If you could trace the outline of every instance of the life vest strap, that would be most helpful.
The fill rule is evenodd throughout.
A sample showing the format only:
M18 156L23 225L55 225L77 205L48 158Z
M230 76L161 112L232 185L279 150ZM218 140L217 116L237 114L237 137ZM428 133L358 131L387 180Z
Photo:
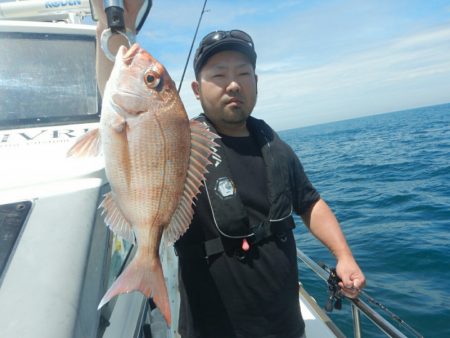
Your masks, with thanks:
M291 217L278 223L277 231L267 231L268 227L261 226L254 228L254 232L251 236L234 239L223 238L222 236L207 240L199 244L184 246L180 250L176 250L177 255L184 259L208 259L215 255L221 254L226 251L229 252L233 252L238 258L243 259L248 251L255 245L262 240L273 236L282 242L286 241L287 232L292 230L295 225ZM244 247L244 239L246 245L249 245L246 251ZM224 246L224 241L226 242ZM230 243L235 243L231 245Z
M216 237L218 238L211 239L204 242L204 246L206 258L224 252L224 247L222 241L220 237Z

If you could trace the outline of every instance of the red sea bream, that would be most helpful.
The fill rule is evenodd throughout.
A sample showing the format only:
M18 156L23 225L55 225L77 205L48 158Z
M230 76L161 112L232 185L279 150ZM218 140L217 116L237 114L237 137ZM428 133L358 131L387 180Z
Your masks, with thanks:
M71 156L93 155L102 150L105 161L105 171L112 190L101 203L105 213L105 221L113 232L131 241L136 241L137 250L133 260L113 284L100 302L99 309L117 294L140 291L147 297L152 297L169 325L171 321L169 302L159 254L160 244L164 233L164 244L174 242L187 230L193 215L192 203L202 184L210 155L214 151L216 135L210 132L204 124L189 120L174 83L164 67L148 53L135 44L128 50L123 46L119 50L114 67L105 89L99 130L91 131L75 144L69 152Z

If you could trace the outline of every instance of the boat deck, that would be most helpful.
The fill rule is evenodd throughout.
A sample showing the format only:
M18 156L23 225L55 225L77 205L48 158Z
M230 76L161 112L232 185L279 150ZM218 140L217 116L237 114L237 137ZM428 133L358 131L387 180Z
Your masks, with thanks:
M306 330L306 337L337 338L346 337L319 306L314 299L305 291L300 282L300 289L299 298L302 315L305 322Z

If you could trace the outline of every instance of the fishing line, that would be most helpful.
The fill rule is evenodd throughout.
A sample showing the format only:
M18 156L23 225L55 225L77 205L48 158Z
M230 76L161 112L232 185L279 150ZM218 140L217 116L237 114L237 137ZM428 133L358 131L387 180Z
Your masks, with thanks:
M190 48L189 52L184 69L182 75L178 89L178 93L179 93L182 85L185 74L188 64L192 51L196 38L201 21L204 13L206 12L205 9L207 1L208 0L205 0L203 6L199 19L196 29Z
M367 301L373 304L378 307L389 315L391 319L397 322L415 336L419 338L423 338L423 336L408 324L396 314L394 313L390 310L383 304L376 300L365 292L365 291L358 289L357 289L361 295L365 297Z

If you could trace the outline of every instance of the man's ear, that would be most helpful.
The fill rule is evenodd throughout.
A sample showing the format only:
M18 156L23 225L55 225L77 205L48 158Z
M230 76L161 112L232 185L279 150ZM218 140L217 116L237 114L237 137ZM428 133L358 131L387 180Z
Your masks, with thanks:
M200 99L199 94L199 85L198 81L194 81L191 83L191 87L193 91L196 98L199 99Z

